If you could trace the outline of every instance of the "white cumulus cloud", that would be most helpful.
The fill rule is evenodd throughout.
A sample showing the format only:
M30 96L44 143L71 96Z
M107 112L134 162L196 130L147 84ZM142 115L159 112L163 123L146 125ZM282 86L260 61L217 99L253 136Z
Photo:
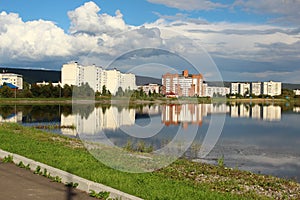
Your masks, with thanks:
M25 22L16 14L12 13L8 14L5 12L0 13L0 42L1 40L0 46L1 56L2 60L12 59L37 60L41 60L46 57L55 56L66 56L71 48L69 35L68 37L62 29L56 26L53 22L41 20L37 20Z
M101 8L97 6L94 2L90 1L92 2L87 2L83 5L77 8L73 11L69 11L68 14L69 18L71 22L70 33L75 34L73 33L77 33L100 34L105 33L109 34L116 33L121 31L125 31L127 30L127 26L124 21L122 13L118 10L116 11L115 16L111 16L107 14L99 14Z

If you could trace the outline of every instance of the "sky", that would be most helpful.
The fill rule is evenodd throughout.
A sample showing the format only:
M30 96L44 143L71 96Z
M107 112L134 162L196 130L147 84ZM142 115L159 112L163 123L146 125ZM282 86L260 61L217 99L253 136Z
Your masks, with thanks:
M76 61L83 64L95 64L104 68L117 68L124 72L131 72L142 75L160 78L163 73L170 72L176 73L187 68L193 73L202 73L206 80L245 81L266 81L271 80L289 83L300 83L300 0L222 0L218 1L200 0L98 0L91 1L75 0L54 0L50 1L30 0L0 0L0 67L60 70L63 64L72 61Z

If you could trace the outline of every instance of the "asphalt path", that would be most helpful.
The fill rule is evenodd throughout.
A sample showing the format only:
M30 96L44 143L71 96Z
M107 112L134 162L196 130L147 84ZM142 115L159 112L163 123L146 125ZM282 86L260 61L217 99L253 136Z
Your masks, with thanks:
M14 164L10 163L4 163L0 161L0 200L94 200L96 199L91 197L86 193L81 191L70 187L65 186L64 184L51 181L51 179L38 175L34 174L32 171L20 168Z

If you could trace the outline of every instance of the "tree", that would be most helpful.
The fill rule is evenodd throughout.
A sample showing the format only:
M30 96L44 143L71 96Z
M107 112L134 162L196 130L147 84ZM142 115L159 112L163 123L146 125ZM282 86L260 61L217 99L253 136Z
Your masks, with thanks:
M282 94L280 96L284 98L288 97L289 98L294 98L295 96L295 94L293 90L287 89L282 89Z
M10 98L14 97L14 93L10 87L5 84L4 84L0 90L1 96L5 98Z
M41 88L41 87L36 84L32 84L31 89L30 90L34 98L35 97L40 97L41 93L42 93Z
M102 88L102 95L105 96L107 95L107 90L105 85L103 85Z
M88 83L82 83L81 86L77 87L78 86L74 86L73 93L74 96L72 97L81 98L95 98L95 94L94 90L90 87Z
M124 93L122 87L119 87L117 92L116 95L117 96L124 96Z
M63 93L63 97L67 98L72 97L72 87L66 84L63 86L62 95Z

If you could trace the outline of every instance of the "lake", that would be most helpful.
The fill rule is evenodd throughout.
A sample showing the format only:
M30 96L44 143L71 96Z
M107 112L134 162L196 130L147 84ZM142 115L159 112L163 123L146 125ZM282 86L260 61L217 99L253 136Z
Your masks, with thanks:
M200 104L132 105L128 106L118 105L87 105L83 104L77 105L34 105L0 105L0 122L16 122L27 126L46 125L66 128L52 128L47 131L55 133L97 142L109 143L122 148L131 143L133 147L137 147L142 140L144 146L153 151L161 149L174 141L181 150L176 152L178 156L188 158L198 162L217 164L219 159L223 159L226 166L259 173L294 179L300 182L300 107L292 106L288 104L281 105L241 104L234 103L230 104ZM71 126L77 127L72 129Z

